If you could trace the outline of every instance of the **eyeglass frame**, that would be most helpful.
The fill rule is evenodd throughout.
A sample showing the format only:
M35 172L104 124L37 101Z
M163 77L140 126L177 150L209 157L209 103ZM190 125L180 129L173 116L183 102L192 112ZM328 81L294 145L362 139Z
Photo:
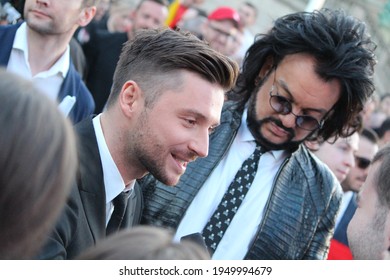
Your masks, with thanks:
M360 157L355 155L355 158L356 166L361 169L365 170L370 166L371 162L372 161L366 158L362 157Z
M274 70L274 80L271 88L269 92L270 97L269 99L269 103L271 107L276 113L284 115L292 114L295 118L295 122L296 126L304 130L309 131L314 131L322 128L327 116L331 110L328 111L325 115L320 121L313 117L309 115L299 115L295 114L292 110L293 109L292 102L287 98L278 94L278 93L274 95L272 93L276 87L275 85L276 79L276 72L277 68L275 65ZM273 97L275 101L275 98L282 99L289 107L287 112L285 112L275 109L273 105L272 106L272 101ZM316 121L317 125L316 127L312 129L308 129L300 126L298 120L304 118L310 118ZM283 105L282 106L284 108L288 108ZM278 102L276 103L280 104L282 103Z
M217 27L212 24L208 23L208 27L215 32L220 36L222 36L228 39L228 40L232 40L237 41L236 34L232 34Z

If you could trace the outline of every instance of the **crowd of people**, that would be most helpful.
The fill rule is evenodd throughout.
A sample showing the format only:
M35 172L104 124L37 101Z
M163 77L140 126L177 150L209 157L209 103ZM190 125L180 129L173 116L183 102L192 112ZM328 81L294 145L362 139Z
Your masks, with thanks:
M389 259L390 251L390 94L376 92L373 79L376 61L375 46L363 22L341 10L324 9L312 12L295 12L276 19L271 29L253 34L250 30L259 14L255 4L243 1L237 9L222 5L209 12L202 9L203 0L74 0L64 1L42 0L2 1L0 8L13 6L15 12L11 23L6 15L0 27L0 115L3 131L0 135L0 179L2 191L0 198L0 259L235 259Z

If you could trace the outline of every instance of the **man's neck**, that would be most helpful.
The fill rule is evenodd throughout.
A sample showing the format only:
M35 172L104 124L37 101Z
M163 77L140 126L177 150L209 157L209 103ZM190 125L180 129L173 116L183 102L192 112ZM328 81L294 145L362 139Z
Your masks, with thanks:
M33 76L40 72L49 70L64 53L65 52L71 38L71 35L67 34L57 35L45 34L38 33L28 27L27 29L28 51L29 55L28 60L30 65L31 71Z

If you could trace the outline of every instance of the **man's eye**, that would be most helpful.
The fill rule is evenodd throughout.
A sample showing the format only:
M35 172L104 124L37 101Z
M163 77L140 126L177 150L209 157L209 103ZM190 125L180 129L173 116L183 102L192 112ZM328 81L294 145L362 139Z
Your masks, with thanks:
M192 119L187 119L186 121L191 125L195 125L196 123L196 121Z

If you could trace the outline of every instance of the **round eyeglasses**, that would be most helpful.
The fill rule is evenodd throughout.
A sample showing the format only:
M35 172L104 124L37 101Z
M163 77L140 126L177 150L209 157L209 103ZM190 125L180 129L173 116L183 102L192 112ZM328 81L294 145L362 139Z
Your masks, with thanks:
M292 106L291 101L284 97L279 95L273 95L272 92L274 91L275 85L273 84L269 93L270 97L269 102L274 111L280 114L285 115L291 114L295 116L295 122L298 127L308 131L312 131L322 127L324 122L324 120L319 121L315 118L311 116L305 115L297 115L292 112Z

